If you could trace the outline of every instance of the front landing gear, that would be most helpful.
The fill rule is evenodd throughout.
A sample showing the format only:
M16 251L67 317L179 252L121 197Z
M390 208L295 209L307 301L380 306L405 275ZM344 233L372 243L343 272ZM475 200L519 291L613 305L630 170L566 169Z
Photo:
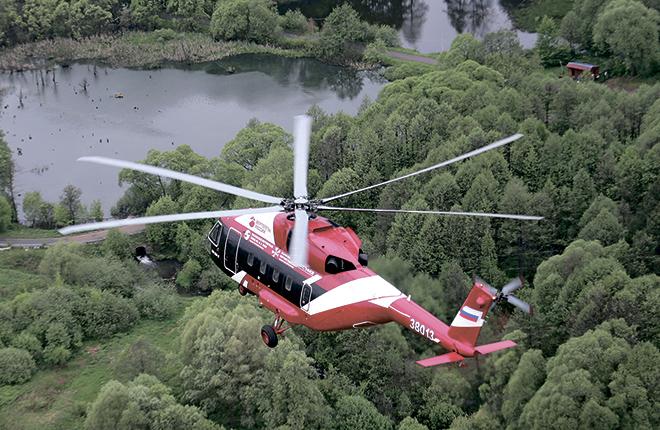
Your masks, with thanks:
M290 328L284 319L277 315L274 322L272 326L270 325L264 325L261 329L261 336L263 341L268 347L273 348L278 345L278 335L280 335Z
M278 345L278 338L274 328L269 325L264 325L261 329L261 336L263 341L268 347L273 348Z

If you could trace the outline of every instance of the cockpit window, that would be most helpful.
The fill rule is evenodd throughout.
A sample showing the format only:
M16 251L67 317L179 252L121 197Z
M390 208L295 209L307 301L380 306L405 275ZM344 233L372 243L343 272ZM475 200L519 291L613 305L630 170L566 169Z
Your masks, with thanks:
M222 224L221 226L220 222L216 222L216 223L211 230L208 235L208 239L213 245L217 246L222 228Z

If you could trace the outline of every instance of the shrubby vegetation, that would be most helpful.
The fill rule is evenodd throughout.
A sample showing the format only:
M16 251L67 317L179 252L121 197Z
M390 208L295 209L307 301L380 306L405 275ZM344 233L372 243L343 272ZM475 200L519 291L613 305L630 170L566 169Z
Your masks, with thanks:
M148 32L147 37L151 39L150 50L162 50L168 52L157 58L156 63L172 59L180 61L201 61L213 59L216 50L230 55L233 47L229 44L214 44L211 37L199 44L200 35L210 35L215 41L239 41L245 43L244 50L261 52L258 43L264 49L274 45L301 55L314 56L333 63L352 63L361 60L364 44L379 41L388 46L398 45L397 33L391 27L372 25L360 20L356 12L348 5L336 7L326 19L326 28L316 37L316 25L304 17L300 11L289 11L280 17L272 0L223 0L216 2L204 0L171 0L164 2L152 0L109 1L98 3L81 0L70 2L62 0L32 0L16 3L12 0L3 0L0 9L5 11L0 20L0 46L13 46L21 43L55 39L55 43L63 43L60 38L72 38L81 45L53 47L40 56L47 61L60 56L67 50L73 50L63 59L69 61L79 58L111 58L123 65L132 64L135 59L148 57L137 44L139 37L131 42L130 38L104 38L99 35L122 33L127 30ZM28 67L34 56L19 52L8 56L5 67L12 68ZM91 48L85 46L85 39L92 41ZM143 60L142 64L156 65ZM174 40L180 43L166 44Z
M49 248L39 261L15 261L22 266L37 266L46 280L43 287L16 296L5 302L0 302L0 345L12 346L4 354L16 355L15 366L7 368L6 373L15 372L16 378L3 377L3 383L23 382L28 379L35 366L45 367L65 364L87 339L102 339L131 329L141 318L159 320L170 318L175 313L176 303L172 290L158 285L149 273L138 267L137 263L127 259L120 260L114 255L103 256L95 255L94 251L82 245L62 243ZM29 360L22 358L26 353Z

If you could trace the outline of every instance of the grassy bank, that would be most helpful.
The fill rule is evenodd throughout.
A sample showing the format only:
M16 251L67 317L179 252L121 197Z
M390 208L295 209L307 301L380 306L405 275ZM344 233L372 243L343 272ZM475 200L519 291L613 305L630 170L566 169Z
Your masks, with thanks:
M86 342L74 358L63 366L38 371L30 381L24 384L0 387L0 429L24 430L33 429L75 429L82 428L87 404L95 399L98 392L105 383L114 378L113 364L125 348L141 337L166 352L174 352L178 335L180 330L179 320L186 306L196 299L179 297L179 311L174 317L165 321L142 321L127 334L115 336L109 339Z
M48 229L32 228L22 225L18 224L12 224L8 230L4 232L0 233L0 238L19 238L23 239L42 238L48 238L61 237L61 234L56 230L52 229Z
M304 49L286 48L240 41L236 42L215 41L210 36L199 33L181 33L165 37L157 32L148 33L142 32L131 32L121 35L102 35L78 40L59 38L19 45L0 52L0 70L8 71L27 70L47 67L53 64L65 64L77 61L94 61L114 67L134 67L153 68L167 62L195 63L218 60L228 56L250 53L267 53L290 57L301 57L305 55Z
M573 6L574 0L526 0L515 6L507 7L507 2L503 2L504 7L506 8L515 24L516 28L529 32L535 32L538 24L543 16L548 16L558 21L560 21Z

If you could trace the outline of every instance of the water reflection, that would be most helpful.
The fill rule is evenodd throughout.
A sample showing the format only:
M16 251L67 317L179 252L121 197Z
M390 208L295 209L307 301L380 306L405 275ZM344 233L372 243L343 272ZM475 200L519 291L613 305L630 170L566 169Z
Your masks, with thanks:
M371 23L386 24L398 29L401 41L404 47L413 48L425 53L444 51L450 48L452 40L459 34L469 32L482 39L488 32L514 28L501 1L493 0L375 0L352 0L348 1L361 17ZM340 0L323 0L319 1L302 0L283 3L278 6L281 12L291 9L300 9L305 15L321 22L336 6L345 2ZM535 41L535 34L516 31L523 47L532 47ZM504 0L509 8L514 0Z
M208 157L217 156L223 146L252 118L275 123L291 131L293 116L304 112L315 103L328 112L342 111L355 115L365 96L375 100L384 83L369 74L326 65L310 59L290 59L260 55L245 55L218 62L187 67L176 65L157 70L112 69L79 64L55 70L0 75L0 88L5 88L0 115L0 125L17 160L16 194L37 190L49 201L56 201L65 185L72 183L82 188L85 203L100 197L106 212L123 193L117 184L117 170L74 162L78 157L91 154L133 160L143 159L149 149L170 150L181 144L188 144L197 152Z

